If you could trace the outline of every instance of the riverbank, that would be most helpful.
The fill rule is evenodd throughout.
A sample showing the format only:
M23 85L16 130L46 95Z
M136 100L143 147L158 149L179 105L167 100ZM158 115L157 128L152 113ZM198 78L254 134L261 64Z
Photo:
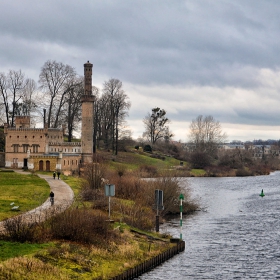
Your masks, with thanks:
M0 279L63 279L115 279L134 279L130 276L138 276L149 271L184 250L185 246L184 240L177 243L171 243L169 238L164 238L160 235L155 236L139 234L135 229L132 233L128 228L124 229L124 225L119 225L115 230L119 231L115 236L115 242L111 242L101 247L71 242L67 241L68 240L51 242L43 244L30 254L27 253L27 248L32 244L22 244L21 250L15 243L9 243L0 241L1 250L0 257L1 261L0 266ZM9 246L13 246L18 252L13 251L14 257L10 255L8 259L3 260L3 253L9 251Z
M45 210L52 209L48 199L43 206L31 211L28 217L26 213L13 219L13 223L9 224L9 233L14 240L14 238L23 240L28 237L29 242L20 244L10 241L8 242L6 237L2 237L0 257L1 261L0 266L0 278L25 279L72 279L73 277L85 279L109 279L121 274L124 277L133 273L145 272L161 262L163 262L176 253L182 251L182 245L171 243L169 235L150 232L145 232L133 229L126 224L119 222L111 223L106 232L102 231L103 237L96 235L97 240L93 240L94 245L78 243L80 242L67 241L67 235L60 240L56 238L49 238L50 233L48 230L52 222L52 215L48 215L48 220L44 221L44 214ZM99 210L88 210L86 215L81 212L80 218L75 219L76 211L85 211L85 204L82 206L80 201L75 200L73 206L66 211L61 206L61 217L57 223L61 228L55 228L51 226L54 230L65 233L84 228L81 222L81 217L87 217L90 212L100 215ZM73 201L73 193L69 196L68 189L63 190L67 184L62 180L55 180L49 175L39 175L49 183L52 190L59 194L56 203L69 201ZM99 221L99 225L108 226L109 224L105 222L106 218L102 217ZM40 244L36 242L32 242L32 237L34 240L45 240L45 242ZM27 176L28 172L20 172L22 176ZM71 178L67 177L67 182L71 184ZM67 207L71 206L67 202ZM66 199L65 195L70 197ZM31 249L33 247L39 250ZM21 217L24 219L16 219Z

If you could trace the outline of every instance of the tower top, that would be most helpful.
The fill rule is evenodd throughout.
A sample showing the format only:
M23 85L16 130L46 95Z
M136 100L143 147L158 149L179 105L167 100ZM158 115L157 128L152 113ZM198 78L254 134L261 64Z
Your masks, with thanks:
M88 62L84 64L84 67L92 67L94 65L92 64L88 61L86 61Z
M91 64L88 60L88 62L84 64L84 94L81 100L83 102L92 102L94 101L94 97L92 94L92 70L93 64Z

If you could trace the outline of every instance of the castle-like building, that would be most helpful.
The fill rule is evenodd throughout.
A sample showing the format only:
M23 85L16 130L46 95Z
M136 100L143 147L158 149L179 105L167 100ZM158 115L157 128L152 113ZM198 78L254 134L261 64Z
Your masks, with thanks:
M88 61L84 66L84 93L81 99L82 105L82 117L81 142L64 142L64 128L60 129L56 128L49 128L45 122L43 128L30 128L30 116L15 116L15 127L9 127L8 124L4 124L5 144L5 168L20 168L38 171L59 171L65 174L69 174L79 172L81 168L84 164L92 162L93 154L93 130L94 106L95 96L92 95L92 64Z

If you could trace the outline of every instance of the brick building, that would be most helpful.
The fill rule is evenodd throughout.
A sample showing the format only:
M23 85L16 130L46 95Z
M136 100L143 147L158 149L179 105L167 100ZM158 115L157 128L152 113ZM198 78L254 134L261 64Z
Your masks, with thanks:
M93 128L94 102L95 98L92 94L92 64L88 62L84 64L84 93L82 97L82 125L81 142L64 142L64 128L48 128L46 124L41 128L30 128L30 116L15 116L15 127L10 127L4 123L5 145L5 168L20 168L38 171L53 171L58 170L64 173L72 173L79 172L82 165L86 163L92 162L93 146Z

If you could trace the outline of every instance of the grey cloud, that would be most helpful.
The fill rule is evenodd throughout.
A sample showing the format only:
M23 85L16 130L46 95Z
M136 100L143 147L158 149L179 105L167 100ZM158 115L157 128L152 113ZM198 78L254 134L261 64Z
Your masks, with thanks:
M249 76L236 78L226 75L229 70L246 66L276 68L280 61L277 55L279 48L277 37L278 33L280 5L275 4L275 1L235 1L231 3L224 1L177 1L175 5L169 1L158 1L137 2L125 1L54 1L40 2L28 1L22 2L16 1L6 2L1 4L6 11L0 20L1 31L15 38L22 38L29 39L35 44L41 42L52 42L66 46L70 46L90 51L95 59L94 63L103 73L110 71L112 76L117 76L130 82L142 84L152 83L183 84L187 83L220 85L253 85L256 81Z
M143 0L139 1L123 0L86 0L78 1L70 0L26 1L1 1L0 34L0 72L4 71L21 69L34 79L38 80L40 69L46 60L50 59L74 66L79 74L83 73L82 64L89 59L94 65L94 73L93 82L101 84L105 79L113 77L122 80L124 85L128 84L133 85L144 92L138 92L145 101L145 107L131 106L136 110L130 112L130 119L142 119L153 106L165 107L171 119L190 121L200 114L211 114L221 122L277 125L278 111L274 108L262 107L238 108L239 104L229 98L233 88L249 89L252 95L252 103L262 103L262 95L279 103L277 94L279 86L275 83L266 83L265 78L277 81L278 77L275 73L279 70L280 61L279 50L280 2L272 0L237 0L233 1L221 0L210 1L206 0L180 0L176 1L160 0ZM218 88L219 92L203 90L203 96L199 91L191 92L193 86L202 88L207 87ZM259 70L266 68L276 75L261 76ZM182 104L190 103L187 108L180 107L180 99ZM154 104L147 103L152 96ZM168 106L178 106L175 110ZM221 103L227 98L231 101ZM226 106L227 112L221 107Z

